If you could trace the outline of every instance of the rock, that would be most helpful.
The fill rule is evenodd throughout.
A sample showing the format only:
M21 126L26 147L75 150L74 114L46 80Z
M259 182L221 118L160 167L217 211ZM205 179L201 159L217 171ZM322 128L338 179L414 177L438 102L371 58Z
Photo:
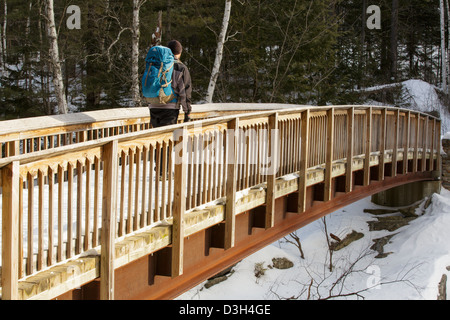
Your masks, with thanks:
M228 279L228 277L226 276L220 276L209 280L207 282L204 286L207 290L208 289L213 286Z
M365 214L366 213L369 213L375 215L381 215L390 214L398 212L398 210L388 209L364 209Z
M273 266L274 268L281 269L288 269L293 267L294 266L293 262L286 258L273 258L272 260Z
M437 300L447 300L447 295L446 291L447 283L447 276L448 275L444 274L443 275L440 282L439 281L438 290L439 294L437 298Z
M370 221L368 222L370 231L379 231L381 230L394 231L406 225L411 221L417 218L417 216L415 217L405 217L402 215L398 216L380 217L376 217L378 221Z
M379 259L387 257L388 255L392 253L392 252L385 253L384 251L384 247L390 240L395 234L391 235L390 235L380 238L372 240L375 242L371 247L370 249L371 249L378 252L378 255L374 257L378 259Z
M364 234L362 233L357 232L353 230L350 234L348 234L345 238L340 241L336 242L332 242L331 247L331 248L333 251L337 251L343 248L344 248L353 242L358 240L364 237Z

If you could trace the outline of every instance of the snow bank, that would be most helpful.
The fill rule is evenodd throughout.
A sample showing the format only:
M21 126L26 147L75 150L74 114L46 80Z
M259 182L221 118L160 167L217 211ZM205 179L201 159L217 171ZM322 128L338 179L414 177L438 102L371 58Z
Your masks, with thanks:
M297 248L293 245L281 240L248 257L236 265L233 272L227 280L207 289L203 287L203 283L180 296L179 300L210 300L217 299L221 300L238 299L273 300L296 297L303 291L302 300L306 298L307 289L313 279L311 298L327 298L330 288L345 271L349 269L354 261L359 260L354 269L337 288L343 288L342 293L361 291L361 296L368 300L380 299L385 300L436 300L438 293L438 284L443 274L450 275L446 268L450 263L450 191L443 189L441 193L432 195L432 205L422 213L423 205L415 211L421 216L409 224L393 232L383 231L369 231L368 221L375 220L374 216L364 212L364 209L383 208L374 204L367 198L343 208L326 217L327 230L341 238L353 230L364 233L364 237L345 248L333 254L334 273L329 272L327 267L329 259L323 221L317 221L297 231L305 254L305 259L301 259ZM374 240L387 235L393 236L383 251L392 253L385 258L376 260L377 252L369 249ZM272 258L285 257L294 262L294 267L286 270L271 269ZM261 264L266 269L264 275L257 278L254 273L256 264ZM357 296L349 296L345 299L357 299Z

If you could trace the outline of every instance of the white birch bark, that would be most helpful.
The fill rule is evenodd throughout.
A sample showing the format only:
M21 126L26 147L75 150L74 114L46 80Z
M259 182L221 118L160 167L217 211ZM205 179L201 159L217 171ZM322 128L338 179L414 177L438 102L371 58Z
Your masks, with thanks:
M448 91L447 80L447 63L446 44L445 23L445 11L444 0L440 0L440 14L441 20L440 18L441 36L441 47L442 69L442 88L445 93L449 92Z
M231 4L232 4L231 0L226 0L223 21L221 30L218 41L218 45L217 45L215 61L213 67L206 97L206 103L211 103L214 93L217 81L219 74L220 67L223 56L223 49L227 32L231 11Z
M447 58L447 67L449 71L447 71L447 87L450 83L450 37L446 37L448 38L446 54ZM447 17L450 17L450 5L448 0L445 0L444 6L445 5L446 5L447 13ZM447 27L448 35L450 35L450 23L447 23Z
M59 55L58 40L55 23L54 14L54 9L53 0L47 0L47 26L48 34L50 45L50 60L52 67L52 71L54 87L58 105L58 114L66 114L68 111L67 103L62 75L61 64L59 59Z
M140 7L146 0L143 1L139 0L133 0L133 13L132 36L132 85L131 89L132 97L135 107L139 107L141 103L140 94L139 69L139 51L140 29Z
M4 16L3 20L2 37L2 42L0 46L1 47L0 52L0 63L1 61L3 67L7 66L6 65L6 40L7 20L7 0L4 0Z

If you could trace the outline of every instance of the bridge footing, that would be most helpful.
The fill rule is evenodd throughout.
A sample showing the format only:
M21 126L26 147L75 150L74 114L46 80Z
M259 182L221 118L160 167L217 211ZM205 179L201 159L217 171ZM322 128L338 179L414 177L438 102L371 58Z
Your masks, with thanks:
M440 193L441 187L441 181L437 180L438 181L420 181L392 188L393 189L386 190L372 196L372 202L379 205L386 206L395 207L408 206L414 204L414 203L432 195L434 193Z

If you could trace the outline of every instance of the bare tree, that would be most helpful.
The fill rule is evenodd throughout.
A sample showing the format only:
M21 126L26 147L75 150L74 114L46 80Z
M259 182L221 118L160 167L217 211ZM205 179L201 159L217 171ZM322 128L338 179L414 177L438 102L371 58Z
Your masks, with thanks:
M444 0L440 0L440 14L441 20L440 18L441 30L441 48L442 70L442 88L445 93L449 92L448 91L447 76L447 64L446 43L445 22L445 7Z
M46 12L47 28L50 45L49 54L50 52L50 62L52 67L53 81L55 89L55 93L57 98L58 108L58 112L61 114L66 114L68 111L67 103L63 80L60 60L59 53L58 41L58 37L55 24L54 11L54 4L53 0L46 0Z
M132 36L132 82L131 91L134 104L138 108L141 104L140 86L139 75L139 51L140 29L140 12L141 6L148 0L133 0L133 13Z
M1 36L0 55L0 62L2 63L3 69L5 69L6 63L6 40L7 20L7 10L8 12L7 0L4 0L4 7L3 24Z
M216 85L217 80L219 75L220 67L223 56L223 49L228 28L229 20L230 19L232 0L226 0L224 13L221 31L218 40L215 59L206 97L205 99L207 103L211 103L214 93Z

